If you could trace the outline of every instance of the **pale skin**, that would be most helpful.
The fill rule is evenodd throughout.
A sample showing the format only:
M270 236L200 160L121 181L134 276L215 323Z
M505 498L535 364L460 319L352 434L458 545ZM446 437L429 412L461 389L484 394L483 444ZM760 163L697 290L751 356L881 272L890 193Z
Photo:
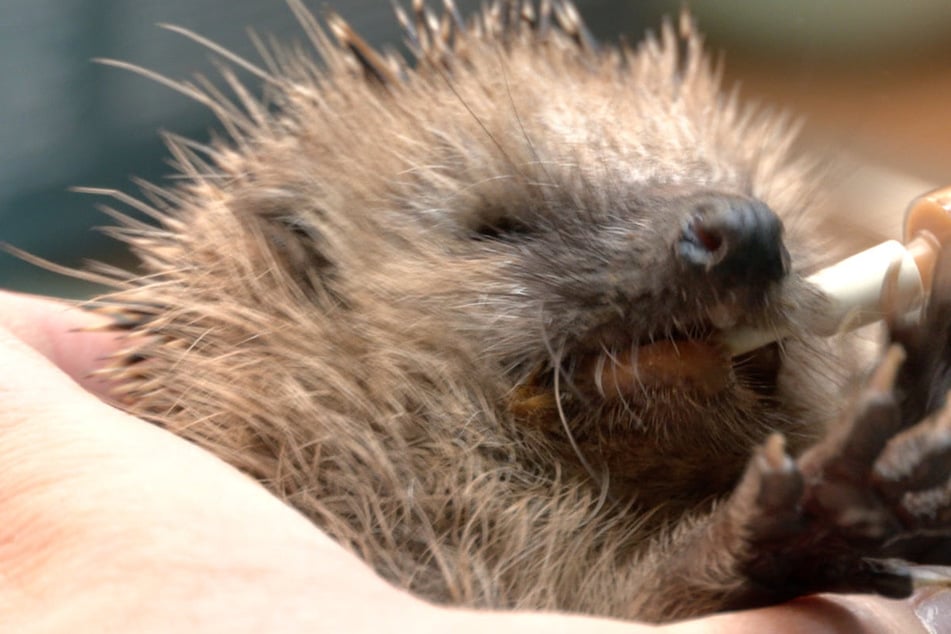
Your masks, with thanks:
M717 616L659 627L556 614L481 612L434 607L392 587L303 518L246 477L209 454L104 402L109 385L90 377L102 357L121 344L111 335L76 330L96 324L97 318L50 300L0 292L0 631L34 632L268 632L377 631L531 633L669 632L674 633L871 633L928 631L915 612L929 616L931 631L943 631L951 620L951 599L931 593L906 602L853 596L815 597L772 608ZM946 601L948 609L936 608L935 599Z

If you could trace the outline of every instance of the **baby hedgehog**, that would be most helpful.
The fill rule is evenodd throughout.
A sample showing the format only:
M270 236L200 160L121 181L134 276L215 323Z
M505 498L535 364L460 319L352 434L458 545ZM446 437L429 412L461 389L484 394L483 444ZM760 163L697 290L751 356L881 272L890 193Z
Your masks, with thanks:
M411 64L372 49L335 14L321 27L297 0L290 2L320 58L317 62L297 48L263 51L263 68L189 35L263 81L263 97L257 99L227 70L231 99L207 83L170 83L215 111L230 138L207 145L176 139L169 143L181 177L173 188L146 187L146 202L115 196L158 219L158 228L125 218L117 232L140 256L145 272L89 274L117 288L98 303L129 340L111 370L127 410L188 438L259 480L394 584L436 603L490 608L555 609L656 622L768 604L815 592L866 592L898 597L910 595L914 577L904 561L935 564L951 561L946 483L951 415L942 408L948 381L951 272L942 259L924 318L915 324L892 318L891 339L864 380L859 357L806 331L795 315L822 310L823 297L804 277L833 259L819 241L825 219L815 212L816 171L789 154L794 132L785 120L741 106L721 84L687 18L632 48L595 46L570 2L496 0L465 23L449 1L439 17L416 1L411 12L396 11L413 55ZM783 340L731 359L714 341L722 329L742 326L788 331Z

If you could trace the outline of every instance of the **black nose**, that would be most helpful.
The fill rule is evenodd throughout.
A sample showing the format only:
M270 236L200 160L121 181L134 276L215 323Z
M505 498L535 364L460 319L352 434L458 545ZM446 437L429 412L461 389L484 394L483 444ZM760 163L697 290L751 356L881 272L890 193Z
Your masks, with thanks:
M725 285L742 285L763 286L783 278L789 270L789 255L782 241L783 228L781 220L763 203L757 200L718 194L711 194L690 200L692 208L676 246L677 254L689 266L699 268L716 277Z

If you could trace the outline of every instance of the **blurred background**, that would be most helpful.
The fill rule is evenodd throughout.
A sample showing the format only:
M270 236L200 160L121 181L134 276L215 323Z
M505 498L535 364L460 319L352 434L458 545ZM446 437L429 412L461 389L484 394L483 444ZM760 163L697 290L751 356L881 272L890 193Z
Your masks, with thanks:
M163 184L171 173L158 132L164 130L203 140L215 126L208 113L196 104L148 79L90 61L99 57L125 60L181 80L197 72L215 75L209 52L156 25L173 23L195 31L240 54L257 59L246 29L290 41L304 38L284 0L3 0L0 14L0 241L71 267L88 258L130 262L120 246L92 229L111 222L95 209L102 199L69 191L70 186L88 186L137 192L133 177ZM684 4L691 7L713 53L725 57L728 85L740 82L742 96L805 116L804 144L820 152L843 156L846 177L836 182L844 197L876 211L866 220L893 231L909 198L928 187L951 183L951 3L944 0L801 0L794 3L780 0L695 2L648 0L576 0L587 23L599 40L636 42L666 14L675 15ZM331 4L370 42L401 45L389 0L306 0L316 14ZM73 297L95 290L0 253L0 287ZM481 2L457 0L460 9L468 13Z

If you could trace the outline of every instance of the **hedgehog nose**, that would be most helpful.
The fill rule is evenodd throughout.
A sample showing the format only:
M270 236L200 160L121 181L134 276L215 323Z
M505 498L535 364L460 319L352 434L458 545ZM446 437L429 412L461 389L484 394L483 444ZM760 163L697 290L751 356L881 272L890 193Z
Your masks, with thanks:
M783 278L789 271L789 255L782 240L783 226L778 216L759 200L716 194L712 194L691 200L692 210L685 223L676 246L678 257L689 266L702 270L727 286L742 285L764 287Z

